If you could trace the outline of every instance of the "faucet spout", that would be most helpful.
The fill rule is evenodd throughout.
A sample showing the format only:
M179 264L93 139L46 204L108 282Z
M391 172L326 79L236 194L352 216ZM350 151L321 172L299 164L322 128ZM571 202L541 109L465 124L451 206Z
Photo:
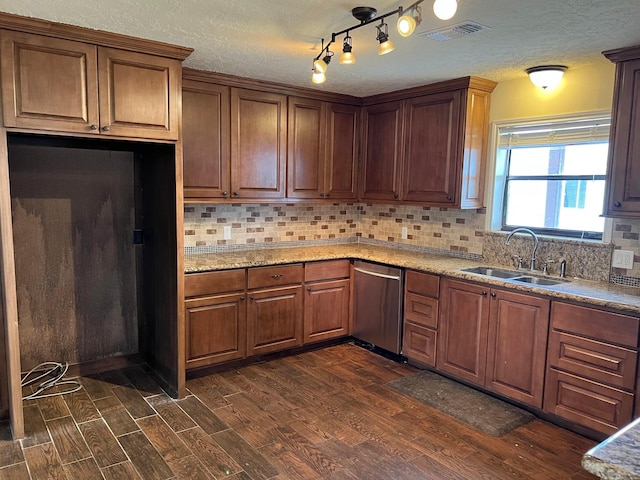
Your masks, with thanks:
M509 243L514 234L520 232L529 234L533 239L534 243L530 263L530 270L534 271L536 264L536 254L539 243L539 239L535 232L528 228L524 227L518 227L511 231L506 240L504 245L509 245Z

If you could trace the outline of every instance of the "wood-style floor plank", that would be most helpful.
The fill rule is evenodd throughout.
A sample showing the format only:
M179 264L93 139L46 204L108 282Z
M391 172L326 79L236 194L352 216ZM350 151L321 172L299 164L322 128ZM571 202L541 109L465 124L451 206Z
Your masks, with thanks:
M137 422L143 432L157 450L167 462L187 457L192 455L191 451L186 447L180 439L166 423L157 415L155 415L138 420Z
M222 447L234 460L242 465L242 469L252 478L256 480L266 480L278 474L278 470L271 465L262 455L233 430L225 430L211 436L216 443Z
M144 399L141 393L136 390L135 388L126 386L117 386L113 388L114 393L130 414L135 419L142 418L156 413Z
M23 411L25 427L25 437L22 441L22 447L25 448L46 443L52 441L41 413L37 405L34 403L23 407Z
M25 462L20 463L5 467L0 469L0 480L30 480L30 475L27 466Z
M129 460L125 462L102 469L102 474L106 480L138 480L141 478L133 465Z
M68 479L79 480L94 480L102 478L102 474L95 461L92 457L87 459L72 463L64 466L64 470Z
M229 428L229 426L224 422L212 411L206 406L195 396L189 396L177 402L181 409L208 434L212 434Z
M70 463L91 457L91 453L86 444L83 437L71 416L52 420L47 422L47 426L50 432L54 444L58 452L62 464Z
M94 405L91 399L85 390L81 388L81 390L63 396L64 401L76 423L88 422L100 418L100 414Z
M79 425L80 430L98 466L103 468L126 461L127 457L120 445L102 418L91 422L87 422Z
M139 430L139 427L129 414L128 410L121 406L116 408L110 409L102 413L102 416L115 436L125 435Z
M171 428L175 432L179 432L196 426L196 423L178 406L177 402L167 395L163 394L149 397L146 400Z
M138 472L146 480L165 480L174 476L174 474L161 456L142 432L135 432L117 438Z
M229 476L235 473L242 471L243 469L227 452L199 427L180 432L179 437L203 464L211 474L217 478ZM245 463L244 457L241 461Z
M56 449L52 443L46 443L25 449L24 453L30 473L33 479L44 478L54 480L66 480L66 476Z
M212 478L210 474L199 459L194 455L190 455L190 456L168 461L168 463L172 470L176 475L176 480L208 480ZM233 476L225 478L233 478Z

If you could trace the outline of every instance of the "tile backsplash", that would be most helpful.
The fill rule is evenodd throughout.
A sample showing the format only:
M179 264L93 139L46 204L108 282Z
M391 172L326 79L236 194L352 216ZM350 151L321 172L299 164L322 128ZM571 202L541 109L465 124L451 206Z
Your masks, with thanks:
M261 204L189 204L184 207L185 253L211 252L256 246L297 245L312 243L363 241L376 243L389 242L405 248L416 248L472 258L482 258L489 263L514 266L513 254L525 257L525 263L530 258L532 245L530 237L517 235L508 247L504 245L506 234L485 231L485 210L463 210L433 207L357 203L353 204L265 203ZM555 260L550 266L550 274L557 274L560 259L567 259L567 275L640 287L640 220L616 219L613 223L612 244L604 244L597 242L541 238L537 256L539 267L545 260ZM615 247L634 251L636 263L633 269L610 269L612 251ZM231 227L231 239L224 239L224 226ZM406 227L406 239L402 239L403 227Z

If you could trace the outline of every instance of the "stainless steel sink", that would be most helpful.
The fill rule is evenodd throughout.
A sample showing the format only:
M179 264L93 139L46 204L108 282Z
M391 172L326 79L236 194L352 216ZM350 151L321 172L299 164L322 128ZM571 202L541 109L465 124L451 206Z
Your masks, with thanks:
M527 283L535 285L544 286L551 286L561 284L567 281L538 277L528 276L522 276L520 277L511 278L511 280L518 282Z
M488 277L499 278L509 281L534 285L539 286L553 286L563 284L568 282L568 280L560 279L550 279L552 278L524 274L522 271L512 271L480 266L461 270L464 272L477 274Z
M474 268L463 269L462 272L473 273L493 277L508 279L516 277L522 276L522 273L486 267L472 267Z

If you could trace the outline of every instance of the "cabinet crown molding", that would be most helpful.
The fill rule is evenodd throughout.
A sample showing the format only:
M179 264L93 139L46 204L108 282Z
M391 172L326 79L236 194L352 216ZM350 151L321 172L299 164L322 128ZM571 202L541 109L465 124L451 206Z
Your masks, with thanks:
M183 61L193 52L192 48L180 46L98 30L43 20L5 13L0 13L0 29L12 30L75 41L79 41L103 46L166 57Z
M602 53L606 58L615 63L630 60L634 60L640 58L640 44L635 46L626 47L604 51Z

